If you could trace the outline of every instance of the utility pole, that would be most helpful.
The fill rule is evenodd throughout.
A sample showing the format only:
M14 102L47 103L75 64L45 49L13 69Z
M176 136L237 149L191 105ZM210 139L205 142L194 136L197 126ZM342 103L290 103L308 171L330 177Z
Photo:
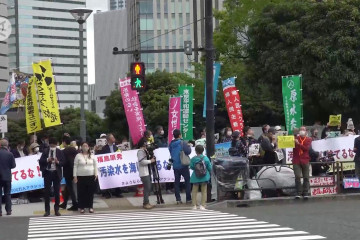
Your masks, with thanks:
M214 136L215 132L214 130L215 126L214 111L214 104L213 73L213 63L214 59L213 38L213 15L212 4L213 0L205 0L205 35L206 43L205 41L206 61L206 151L209 158L213 156L215 152L215 141Z
M198 23L197 14L197 0L193 0L193 20L194 38L194 48L197 49L198 47L198 34L197 21ZM198 56L199 54L197 50L195 50L194 55L194 60L197 64L198 62Z

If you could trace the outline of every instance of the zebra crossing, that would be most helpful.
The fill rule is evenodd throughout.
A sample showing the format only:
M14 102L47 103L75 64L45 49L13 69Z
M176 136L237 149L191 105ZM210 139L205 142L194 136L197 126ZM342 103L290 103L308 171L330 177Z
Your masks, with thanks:
M29 223L28 240L67 240L71 239L78 240L89 240L93 239L100 240L123 240L162 239L181 240L185 239L198 240L246 239L259 240L302 240L325 239L325 237L317 235L312 235L303 231L297 231L291 228L247 218L232 214L208 210L204 211L186 210L181 210L177 211L158 211L136 212L105 214L81 215L54 217L45 217L30 218Z

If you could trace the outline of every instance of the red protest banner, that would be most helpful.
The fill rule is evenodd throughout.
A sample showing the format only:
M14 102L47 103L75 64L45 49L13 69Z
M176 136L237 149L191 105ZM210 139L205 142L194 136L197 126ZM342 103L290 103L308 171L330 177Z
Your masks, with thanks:
M243 136L243 133L244 123L241 105L241 102L239 94L235 86L235 78L233 77L222 81L223 89L224 96L230 121L231 125L233 131L239 131L241 136Z

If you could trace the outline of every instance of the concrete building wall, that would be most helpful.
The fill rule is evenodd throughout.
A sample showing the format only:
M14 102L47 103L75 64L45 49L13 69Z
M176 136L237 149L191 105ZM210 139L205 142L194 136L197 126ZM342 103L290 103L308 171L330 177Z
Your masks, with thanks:
M111 91L117 89L119 78L124 78L129 70L129 64L127 55L112 55L113 47L118 47L119 50L127 48L127 13L125 9L105 12L94 14L94 29L95 61L95 86L96 108L96 113L101 117L103 117L103 111L105 108L105 103L106 97L110 95Z

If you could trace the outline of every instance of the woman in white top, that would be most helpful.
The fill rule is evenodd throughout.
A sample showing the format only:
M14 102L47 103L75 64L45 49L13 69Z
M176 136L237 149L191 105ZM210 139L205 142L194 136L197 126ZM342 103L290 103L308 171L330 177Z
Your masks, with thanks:
M97 172L97 162L95 157L90 153L90 149L88 143L84 142L81 146L81 153L77 154L74 160L74 170L73 168L74 183L77 183L78 201L78 205L81 213L85 213L85 208L89 208L89 213L94 213L93 204L94 193L96 188Z

